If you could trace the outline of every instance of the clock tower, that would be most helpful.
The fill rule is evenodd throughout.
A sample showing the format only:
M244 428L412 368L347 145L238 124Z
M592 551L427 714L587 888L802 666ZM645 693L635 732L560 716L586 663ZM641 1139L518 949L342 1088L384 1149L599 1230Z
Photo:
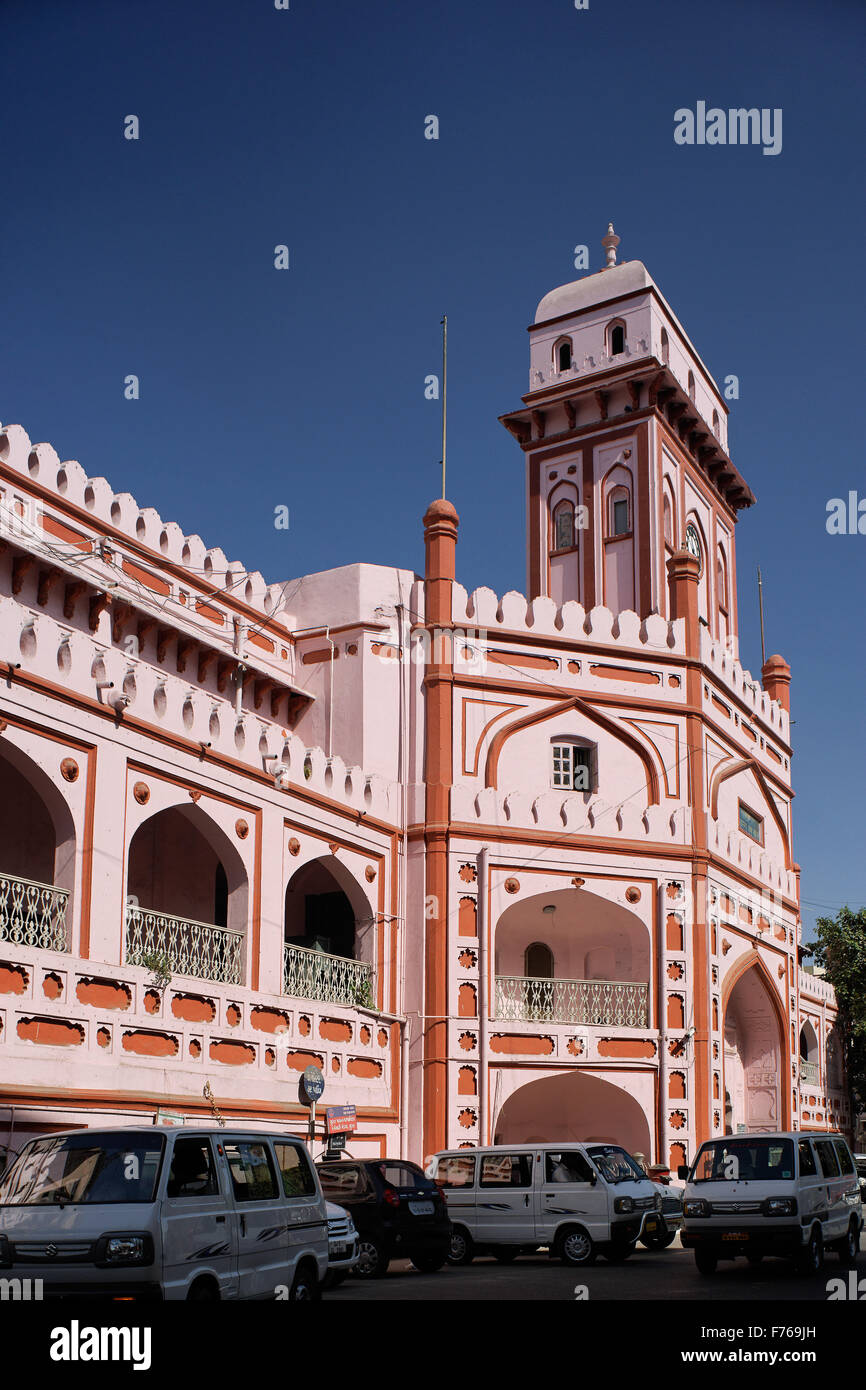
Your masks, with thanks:
M632 608L642 619L655 612L672 617L667 562L683 546L699 561L698 614L714 638L737 649L735 534L737 515L755 499L727 453L727 407L717 384L645 266L640 261L617 262L618 237L610 224L604 240L606 264L602 270L550 291L541 301L530 329L530 380L521 408L501 418L526 455L528 594L551 597L558 605L574 599L588 611L599 604L615 613Z

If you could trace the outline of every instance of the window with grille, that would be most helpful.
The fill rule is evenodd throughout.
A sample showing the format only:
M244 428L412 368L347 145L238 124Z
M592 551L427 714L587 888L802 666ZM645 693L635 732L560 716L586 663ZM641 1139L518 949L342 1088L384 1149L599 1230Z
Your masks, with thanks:
M570 790L589 791L593 789L592 748L570 743L557 743L552 746L552 784L554 788L564 788Z
M741 802L739 802L739 828L741 832L747 835L759 844L763 844L763 820Z

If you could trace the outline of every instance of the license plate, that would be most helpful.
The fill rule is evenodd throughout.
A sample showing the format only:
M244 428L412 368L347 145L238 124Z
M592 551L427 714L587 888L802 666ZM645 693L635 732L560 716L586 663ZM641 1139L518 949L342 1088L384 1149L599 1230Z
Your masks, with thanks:
M657 1230L657 1221L654 1219L648 1219L645 1223L644 1227L645 1231L652 1233Z
M432 1216L434 1213L434 1205L432 1201L426 1200L410 1200L409 1205L409 1209L411 1213L417 1216Z
M335 1256L342 1256L349 1253L353 1247L343 1244L332 1247L332 1251Z
M727 1233L723 1233L721 1237L723 1241L746 1241L750 1238L747 1232L729 1232Z

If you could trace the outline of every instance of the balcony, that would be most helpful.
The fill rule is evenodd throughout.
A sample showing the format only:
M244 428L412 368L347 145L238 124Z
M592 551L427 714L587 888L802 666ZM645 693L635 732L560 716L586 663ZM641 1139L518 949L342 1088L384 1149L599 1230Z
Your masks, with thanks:
M66 920L66 913L69 894L67 890L4 873L0 875L0 939L17 944L63 952L70 950Z
M161 958L170 963L171 973L203 980L239 985L243 983L243 954L244 934L210 924L128 905L126 915L125 963L152 966L154 958Z
M801 1084L816 1086L819 1084L819 1064L816 1062L811 1062L801 1058L800 1063L800 1072Z
M284 945L283 990L285 995L315 1001L324 1001L342 1005L373 1007L375 1002L373 969L369 964L345 957L294 945Z
M536 1023L560 1023L640 1028L648 1026L648 986L644 983L616 981L538 978L522 976L497 976L495 983L495 1017L498 1021L515 1020Z

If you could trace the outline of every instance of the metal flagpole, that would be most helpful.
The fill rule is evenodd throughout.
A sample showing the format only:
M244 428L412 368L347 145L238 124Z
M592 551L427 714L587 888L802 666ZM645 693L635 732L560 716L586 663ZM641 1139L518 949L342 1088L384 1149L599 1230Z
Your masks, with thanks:
M447 316L443 316L441 321L443 328L443 382L442 405L442 499L446 498L446 435L447 413Z
M760 621L761 638L762 668L765 662L764 615L763 608L762 581L760 568L758 565L757 573L759 601Z

